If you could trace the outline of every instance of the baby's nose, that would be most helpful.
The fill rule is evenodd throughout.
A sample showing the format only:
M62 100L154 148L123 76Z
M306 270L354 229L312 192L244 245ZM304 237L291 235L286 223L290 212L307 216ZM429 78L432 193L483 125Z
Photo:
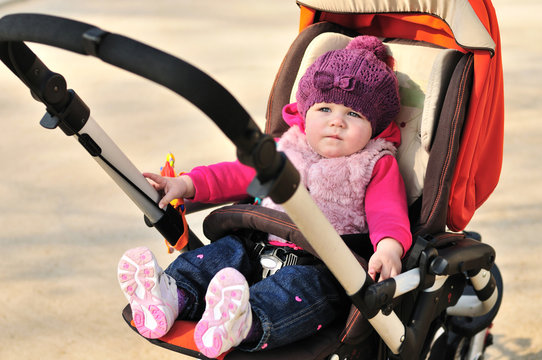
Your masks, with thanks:
M344 120L342 116L335 116L331 119L330 123L330 126L344 127L345 125L345 124Z

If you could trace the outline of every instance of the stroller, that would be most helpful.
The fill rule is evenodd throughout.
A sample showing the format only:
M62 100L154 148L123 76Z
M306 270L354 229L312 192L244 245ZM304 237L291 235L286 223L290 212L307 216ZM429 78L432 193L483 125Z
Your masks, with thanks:
M230 205L211 212L204 224L205 234L211 241L233 231L259 231L272 233L296 243L323 261L330 269L353 301L349 318L322 330L318 335L278 349L253 353L234 351L220 356L225 359L480 359L491 342L490 328L502 298L502 280L495 262L495 251L475 233L463 231L476 210L487 198L497 184L502 157L503 109L502 76L498 27L493 9L488 0L408 1L300 1L300 33L291 46L279 70L268 103L266 128L264 135L233 96L208 76L185 62L139 42L83 23L45 15L15 14L0 19L0 58L31 90L33 97L46 105L47 111L39 124L50 129L58 128L79 142L144 213L147 224L156 228L173 247L193 249L203 244L184 224L183 213L169 205L164 211L157 206L159 196L92 118L89 109L73 90L68 90L64 78L48 69L23 42L28 41L42 43L93 56L154 81L183 96L209 116L237 147L240 161L255 168L257 174L247 192L254 197L269 197L284 207L288 215L248 204ZM341 238L323 216L299 181L298 173L285 156L276 151L273 139L288 128L281 118L281 108L291 101L298 77L313 60L325 51L344 47L350 38L360 33L382 37L395 60L395 69L399 79L402 108L397 121L402 133L402 144L398 150L398 160L407 189L414 244L404 260L404 273L374 285L358 260L358 255L368 256L367 250L357 247L359 236ZM177 321L169 333L151 343L197 358L203 358L193 343L193 322ZM133 327L129 306L123 310L124 320ZM201 205L186 203L186 211L196 211Z

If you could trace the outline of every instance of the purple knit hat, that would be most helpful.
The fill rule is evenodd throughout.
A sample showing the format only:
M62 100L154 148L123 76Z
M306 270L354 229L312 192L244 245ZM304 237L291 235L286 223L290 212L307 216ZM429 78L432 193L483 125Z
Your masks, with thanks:
M313 104L322 102L342 104L364 115L372 124L373 138L387 128L397 115L400 108L397 79L393 71L387 64L389 58L385 47L380 40L372 36L358 36L351 41L345 49L329 51L318 58L307 70L300 80L298 90L296 95L299 113L304 117L307 111Z

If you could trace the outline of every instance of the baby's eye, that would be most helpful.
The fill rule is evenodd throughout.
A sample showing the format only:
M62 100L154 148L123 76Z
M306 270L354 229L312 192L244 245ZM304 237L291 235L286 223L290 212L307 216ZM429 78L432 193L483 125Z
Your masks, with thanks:
M331 109L328 107L322 107L318 109L319 111L324 112L331 112Z
M351 111L352 112L348 112L348 116L359 118L363 117L361 115L361 114Z

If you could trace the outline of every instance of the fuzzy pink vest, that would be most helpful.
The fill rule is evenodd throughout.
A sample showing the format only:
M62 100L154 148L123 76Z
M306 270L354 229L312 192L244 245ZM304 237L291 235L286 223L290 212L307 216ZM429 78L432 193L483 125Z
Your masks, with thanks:
M290 160L300 173L302 182L307 188L318 206L339 234L367 233L368 229L366 219L364 202L366 189L371 179L374 166L381 157L388 154L395 155L396 149L392 143L382 138L372 139L362 150L349 156L333 158L325 158L316 153L307 143L305 134L297 126L293 126L283 134L278 143L278 151L284 151ZM281 206L274 203L267 197L261 205L283 211Z

